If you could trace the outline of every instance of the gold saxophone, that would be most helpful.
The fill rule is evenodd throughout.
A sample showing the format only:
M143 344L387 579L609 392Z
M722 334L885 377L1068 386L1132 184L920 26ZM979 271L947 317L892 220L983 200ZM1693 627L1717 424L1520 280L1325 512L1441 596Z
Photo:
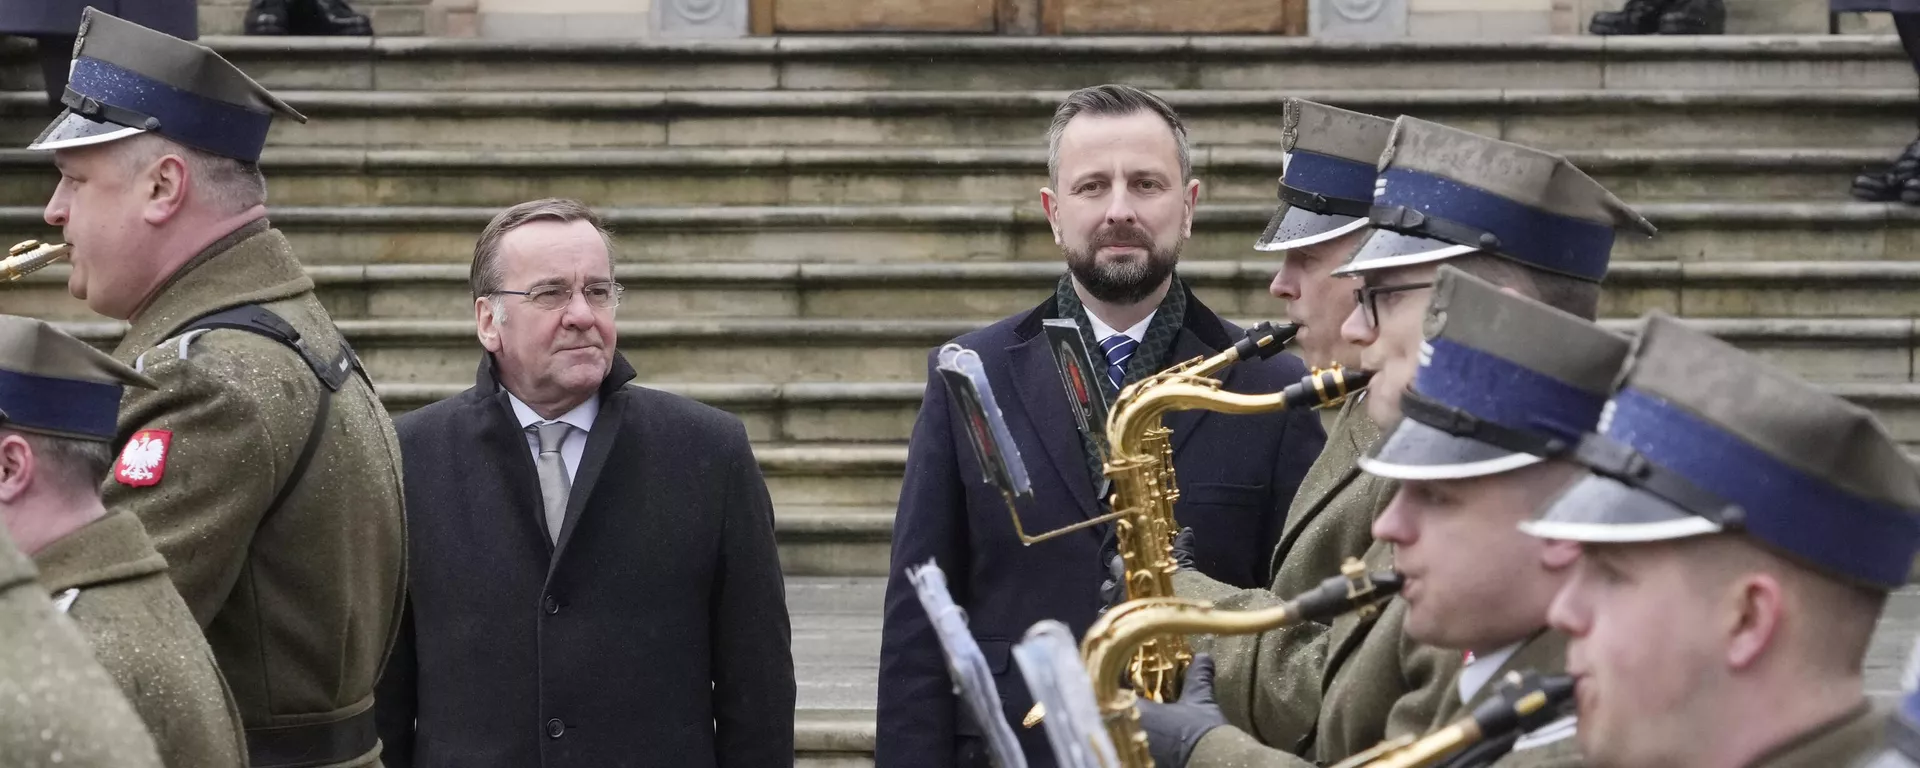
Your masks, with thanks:
M1545 725L1561 714L1571 702L1576 688L1572 678L1564 676L1543 676L1533 673L1510 672L1498 692L1469 714L1421 738L1405 737L1387 741L1336 764L1333 768L1429 768L1463 755L1464 751L1482 744L1494 744ZM1445 763L1451 768L1465 768L1489 765L1512 748L1509 742L1498 749L1460 761Z
M42 243L34 240L28 240L15 245L10 248L5 259L0 259L0 283L14 281L51 264L69 255L72 246L65 244Z
M1242 635L1268 631L1311 620L1324 621L1351 611L1374 612L1402 586L1399 576L1391 572L1368 573L1360 559L1350 559L1342 566L1342 575L1329 578L1319 586L1269 609L1242 611L1217 610L1210 602L1170 597L1151 598L1123 603L1101 617L1089 630L1082 644L1082 653L1104 724L1122 763L1126 768L1148 768L1153 764L1135 703L1138 692L1121 687L1122 671L1137 663L1139 650L1188 634Z
M1350 374L1341 368L1318 371L1278 393L1254 395L1220 391L1221 381L1207 377L1238 358L1231 350L1136 382L1123 391L1108 419L1109 458L1104 473L1113 483L1111 503L1116 529L1116 544L1123 562L1127 600L1173 598L1172 540L1179 530L1173 512L1178 493L1170 442L1171 431L1160 422L1167 412L1198 409L1233 414L1252 414L1339 404L1371 377L1364 372ZM1157 702L1176 696L1191 653L1180 633L1141 642L1128 668L1135 690Z

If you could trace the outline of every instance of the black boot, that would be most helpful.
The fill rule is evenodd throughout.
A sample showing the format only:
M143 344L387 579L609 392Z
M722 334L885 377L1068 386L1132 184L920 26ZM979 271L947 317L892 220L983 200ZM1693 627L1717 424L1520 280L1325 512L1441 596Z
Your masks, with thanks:
M1885 169L1863 173L1855 178L1852 185L1851 194L1855 199L1866 202L1891 202L1905 199L1912 204L1920 204L1920 184L1914 184L1920 175L1920 139L1915 139L1890 166Z
M1620 11L1602 11L1595 13L1590 22L1590 33L1597 35L1630 35L1653 34L1658 28L1661 15L1674 4L1674 0L1629 0Z
M294 6L291 26L294 34L322 36L369 36L373 34L369 18L357 12L343 0L293 0Z
M1664 35L1720 35L1725 33L1725 22L1726 12L1724 0L1676 0L1659 19L1658 33Z
M282 36L290 33L288 11L285 0L252 0L248 7L243 25L244 33L248 35Z

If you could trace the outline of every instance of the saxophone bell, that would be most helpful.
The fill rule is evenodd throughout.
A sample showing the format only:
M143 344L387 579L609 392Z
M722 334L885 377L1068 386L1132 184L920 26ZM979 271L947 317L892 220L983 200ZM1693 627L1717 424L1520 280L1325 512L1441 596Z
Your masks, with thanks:
M28 240L10 247L6 259L0 259L0 283L16 281L71 254L71 246L67 244L44 243L34 240Z

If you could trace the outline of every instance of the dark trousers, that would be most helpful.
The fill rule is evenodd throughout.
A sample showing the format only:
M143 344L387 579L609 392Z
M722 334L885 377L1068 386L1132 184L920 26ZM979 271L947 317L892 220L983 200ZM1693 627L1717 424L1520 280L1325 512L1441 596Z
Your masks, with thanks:
M71 57L76 40L75 36L62 36L58 37L36 37L38 56L42 71L50 107L54 112L59 112L61 108L60 100L67 84Z

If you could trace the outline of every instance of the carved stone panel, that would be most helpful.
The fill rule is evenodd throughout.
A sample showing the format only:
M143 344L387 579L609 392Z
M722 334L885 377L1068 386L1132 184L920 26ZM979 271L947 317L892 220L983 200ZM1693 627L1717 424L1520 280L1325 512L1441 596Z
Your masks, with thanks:
M1408 0L1310 0L1309 21L1312 36L1345 39L1385 39L1406 37L1408 29Z
M659 36L671 38L676 37L737 37L747 35L749 30L749 0L653 0L652 9L654 27Z

